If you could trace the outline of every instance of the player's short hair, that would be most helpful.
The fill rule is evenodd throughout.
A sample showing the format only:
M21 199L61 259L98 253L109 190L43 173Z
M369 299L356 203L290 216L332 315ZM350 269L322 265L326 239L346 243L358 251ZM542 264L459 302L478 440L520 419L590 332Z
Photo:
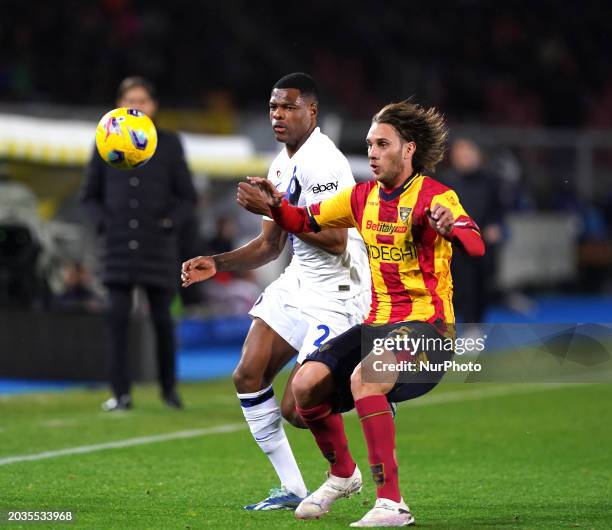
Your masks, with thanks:
M312 97L317 103L319 99L318 88L314 79L308 74L301 72L295 72L286 75L280 79L273 85L272 89L287 89L291 88L298 89L302 95L306 95Z
M155 85L148 79L144 77L140 76L131 76L122 80L117 90L117 100L122 99L126 93L130 90L135 87L140 87L144 89L149 95L153 100L157 100L157 95Z
M412 163L414 170L418 172L428 171L433 172L437 164L443 159L446 149L446 142L448 135L448 129L443 115L433 107L425 108L409 100L405 100L401 102L388 104L372 117L372 123L385 123L393 126L397 131L403 140L408 142L412 141L417 145L413 156Z

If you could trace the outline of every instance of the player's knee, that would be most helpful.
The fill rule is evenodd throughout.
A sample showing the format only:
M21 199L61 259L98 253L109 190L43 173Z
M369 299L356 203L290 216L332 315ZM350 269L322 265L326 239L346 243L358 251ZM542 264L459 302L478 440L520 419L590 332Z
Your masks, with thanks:
M317 392L316 391L319 380L314 370L307 364L300 369L295 376L292 383L292 389L296 402L300 407L305 408L316 405L315 401Z
M354 370L350 378L351 393L354 395L359 394L362 388L362 380L361 367L359 364Z
M292 382L292 390L295 397L296 403L301 406L304 406L304 403L308 401L312 391L310 386L310 382L309 378L307 374L301 374L301 371L299 371L294 378Z
M232 375L233 382L237 392L240 393L249 393L261 390L262 382L261 376L252 373L240 366L237 366Z
M350 379L351 391L354 400L360 399L369 395L386 394L393 389L394 383L392 382L368 382L363 380L363 373L361 364L354 369Z

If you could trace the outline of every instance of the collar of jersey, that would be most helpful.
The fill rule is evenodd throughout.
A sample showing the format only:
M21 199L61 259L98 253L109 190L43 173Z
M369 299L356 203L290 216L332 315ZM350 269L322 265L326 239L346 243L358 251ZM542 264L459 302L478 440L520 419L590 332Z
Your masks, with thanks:
M394 189L390 192L385 192L381 184L379 187L379 195L380 199L385 201L389 201L393 200L402 194L412 183L420 174L416 171L404 181L404 183Z
M288 156L285 146L282 150L287 160L295 161L299 153L303 151L306 146L310 144L315 137L322 134L318 125L311 133L310 135L304 143L296 152L292 158Z

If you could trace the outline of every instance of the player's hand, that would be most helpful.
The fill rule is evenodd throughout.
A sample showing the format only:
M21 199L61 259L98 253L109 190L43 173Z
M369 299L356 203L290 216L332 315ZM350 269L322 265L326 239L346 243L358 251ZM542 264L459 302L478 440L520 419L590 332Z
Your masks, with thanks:
M266 202L269 207L279 207L281 204L285 194L277 190L272 183L267 179L259 177L247 177L247 181L251 184L258 187L261 191L264 198L265 198Z
M424 213L428 216L429 223L432 228L445 238L452 230L454 225L454 217L450 209L437 203L438 204L433 205L431 209L427 208Z
M240 206L249 211L256 214L261 215L271 216L270 210L267 201L267 196L258 185L252 183L248 182L241 182L238 184L237 197L237 201Z
M216 274L217 271L214 259L210 256L198 256L182 263L181 274L182 287L187 287L195 283L207 280Z

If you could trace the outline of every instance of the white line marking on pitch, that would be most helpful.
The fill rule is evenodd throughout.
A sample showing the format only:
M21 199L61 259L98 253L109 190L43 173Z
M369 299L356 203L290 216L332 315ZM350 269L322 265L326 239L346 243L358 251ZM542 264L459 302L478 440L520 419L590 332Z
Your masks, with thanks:
M76 454L85 454L109 449L122 448L153 443L233 432L246 429L246 423L226 424L214 427L184 431L120 440L106 443L68 448L28 455L19 455L0 458L0 466L27 461L34 461ZM451 392L434 394L421 400L410 401L400 405L407 408L434 405L453 402L458 402L492 397L531 393L541 391L555 390L561 388L575 388L584 384L575 384L555 383L553 384L517 384L505 386L495 386L487 388L457 392Z
M215 434L228 433L248 428L246 423L239 424L227 424L209 428L189 430L149 436L120 440L106 443L76 447L69 448L27 455L19 455L0 458L0 466L27 461L34 461L77 454L85 454L110 449L115 449L161 442L179 439L185 439Z

